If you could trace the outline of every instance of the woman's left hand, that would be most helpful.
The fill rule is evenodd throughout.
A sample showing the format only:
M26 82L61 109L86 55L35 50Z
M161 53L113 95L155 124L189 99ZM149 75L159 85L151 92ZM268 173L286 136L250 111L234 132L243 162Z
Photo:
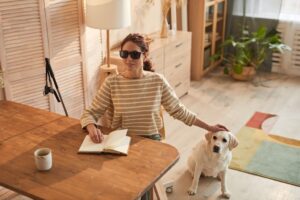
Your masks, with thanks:
M225 126L218 124L217 125L209 126L209 128L207 130L211 132L225 131L229 131Z

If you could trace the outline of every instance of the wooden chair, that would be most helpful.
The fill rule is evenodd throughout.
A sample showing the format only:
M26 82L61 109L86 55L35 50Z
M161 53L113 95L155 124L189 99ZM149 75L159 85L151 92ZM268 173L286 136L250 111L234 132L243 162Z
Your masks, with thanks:
M164 109L161 105L160 114L161 117L163 122L163 126L159 131L159 132L161 136L161 141L164 142L165 142L166 136L165 131L164 120L163 113Z
M157 200L168 200L168 198L166 192L166 187L161 180L158 180L155 184L151 192L151 200L154 200L154 196L153 193L155 193L156 197ZM161 142L165 142L166 136L163 113L164 109L162 106L160 110L160 115L162 119L163 123L163 127L159 130L159 132L161 136Z

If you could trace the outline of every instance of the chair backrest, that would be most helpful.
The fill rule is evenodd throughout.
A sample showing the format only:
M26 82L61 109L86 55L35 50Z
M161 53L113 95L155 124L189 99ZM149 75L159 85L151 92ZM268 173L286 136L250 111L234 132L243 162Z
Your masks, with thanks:
M161 136L161 140L164 141L166 137L164 136L166 136L165 133L165 128L163 114L164 109L161 105L160 111L160 115L162 119L163 125L163 126L159 131L159 132Z
M118 73L116 65L111 65L109 69L107 66L108 65L103 65L100 67L99 76L99 89L100 89L104 81L109 75L116 74ZM102 126L107 128L111 126L111 121L108 119L110 118L107 110L102 117L98 120L98 123ZM113 109L112 107L111 109Z

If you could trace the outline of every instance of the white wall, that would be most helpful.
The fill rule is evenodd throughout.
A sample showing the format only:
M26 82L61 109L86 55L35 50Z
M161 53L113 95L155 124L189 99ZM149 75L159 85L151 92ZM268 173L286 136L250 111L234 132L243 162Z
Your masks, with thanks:
M121 41L128 33L133 32L137 32L143 34L147 34L155 32L160 30L161 24L162 15L161 8L161 0L154 0L153 4L148 3L144 0L143 1L139 0L132 0L132 25L126 29L114 30L111 31L111 45L115 45Z
M146 0L132 0L132 24L130 27L123 29L110 31L110 43L112 47L119 44L126 35L131 32L136 32L144 34L152 33L160 30L162 17L161 10L161 0L154 0L154 4L146 3ZM85 35L86 53L86 71L88 100L88 104L90 104L93 97L98 88L99 76L99 67L103 61L103 58L105 54L106 44L105 31L101 32L98 30L86 27ZM100 33L102 37L100 39ZM101 43L101 39L104 41Z

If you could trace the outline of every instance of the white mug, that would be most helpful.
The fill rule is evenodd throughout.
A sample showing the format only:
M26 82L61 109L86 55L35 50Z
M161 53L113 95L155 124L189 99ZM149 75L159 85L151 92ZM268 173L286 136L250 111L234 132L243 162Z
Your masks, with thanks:
M38 148L34 153L35 163L38 170L42 171L46 171L51 169L52 165L52 156L51 149L47 148Z

